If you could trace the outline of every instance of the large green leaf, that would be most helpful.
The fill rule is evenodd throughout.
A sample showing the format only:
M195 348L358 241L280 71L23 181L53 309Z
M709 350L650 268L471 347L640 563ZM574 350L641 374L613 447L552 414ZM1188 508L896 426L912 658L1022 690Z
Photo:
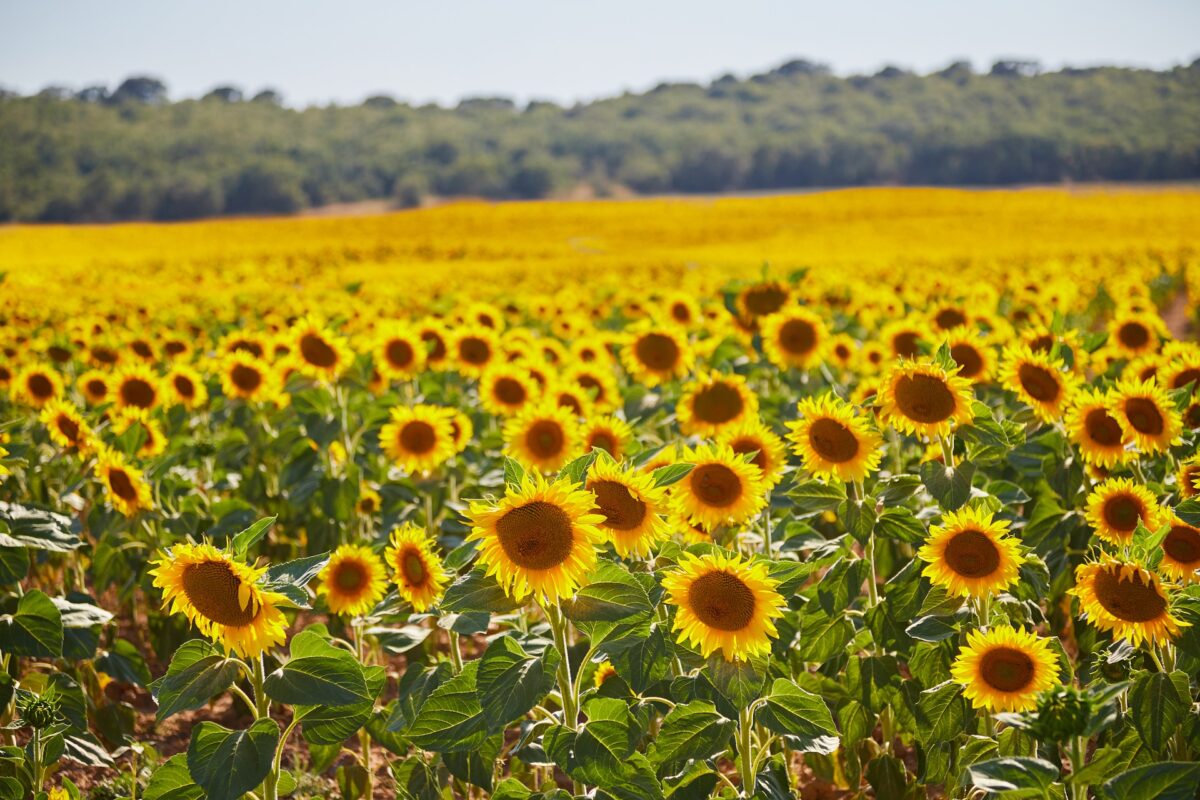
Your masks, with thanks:
M648 755L651 763L657 768L682 764L692 759L705 759L725 749L735 726L734 722L722 716L711 702L698 700L675 706L663 720L659 732L652 742Z
M1115 777L1102 786L1101 796L1105 800L1195 800L1200 786L1200 762L1160 762L1131 769Z
M247 730L234 731L212 722L200 722L193 730L187 754L187 764L190 775L203 789L209 800L238 800L261 783L270 771L280 732L276 723L268 718L255 721Z
M923 744L930 744L950 741L964 730L970 711L967 701L963 696L961 685L951 681L947 681L921 693L916 705L917 736Z
M1134 682L1129 694L1129 710L1132 723L1147 746L1155 753L1161 753L1179 725L1190 711L1192 704L1187 673L1177 671L1170 674L1159 672L1148 672L1138 677Z
M961 507L970 497L972 480L975 472L975 464L965 460L954 467L949 467L937 461L930 461L921 465L920 474L923 482L929 492L939 503L945 511L954 511Z
M0 652L21 656L49 658L58 657L63 653L64 631L61 613L53 601L40 590L32 589L21 597L13 614L0 616Z
M480 660L476 678L478 696L489 731L498 731L510 722L523 716L546 695L553 685L560 657L556 650L547 647L543 658L529 656L513 636L501 636L492 641Z
M232 537L232 550L240 557L245 557L249 550L253 546L265 536L278 517L272 516L260 519Z
M305 630L292 639L289 660L265 678L264 689L271 698L279 702L296 705L316 705L343 706L371 700L360 662L347 650L336 647L315 631Z
M447 588L440 605L442 611L448 613L460 613L472 611L482 611L501 614L510 612L519 606L506 593L493 577L487 576L484 570L477 568L458 579Z
M193 780L188 770L186 753L179 753L170 758L153 772L143 794L143 800L200 800L204 795L203 789Z
M371 719L375 704L374 698L381 692L386 681L386 669L380 666L365 668L364 674L371 699L354 704L335 706L320 705L316 706L295 706L294 713L303 720L302 731L304 738L309 744L322 745L340 744L354 735Z
M605 560L592 572L588 582L565 607L566 614L575 622L609 622L624 619L639 613L651 611L653 607L645 588L626 568L615 562Z
M1049 787L1059 778L1060 770L1056 765L1044 760L1035 758L1004 758L978 762L967 768L972 785L990 792L1003 793L1006 798L1036 797L1041 798L1048 797Z
M479 746L486 738L487 726L476 688L476 679L480 661L472 661L467 663L459 674L438 686L421 705L407 733L408 738L417 746L423 749L443 752L469 750Z
M70 518L60 514L7 502L0 501L0 548L25 548L63 552L69 552L82 546L83 542L77 533L72 532Z
M214 645L204 640L190 640L180 647L174 654L166 675L151 684L151 692L158 705L155 721L160 722L178 712L198 708L204 705L214 696L227 690L237 677L240 668L217 650Z
M764 703L757 711L756 720L771 730L784 736L797 751L825 754L833 753L837 748L839 743L838 733L829 709L822 698L804 690L788 679L778 678L773 683Z

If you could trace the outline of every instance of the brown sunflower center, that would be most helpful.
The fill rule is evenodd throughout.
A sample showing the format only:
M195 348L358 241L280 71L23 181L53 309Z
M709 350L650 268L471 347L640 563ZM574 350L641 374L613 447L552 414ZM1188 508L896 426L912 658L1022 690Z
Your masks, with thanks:
M114 364L118 361L119 357L117 353L111 349L103 347L97 347L92 349L91 353L93 358L97 363L109 365Z
M751 453L755 453L752 462L761 470L766 473L769 465L765 451L766 449L761 442L753 438L745 437L733 440L730 444L731 449L737 454L743 456Z
M553 568L563 563L571 554L573 547L573 531L571 521L566 512L555 504L539 500L514 508L503 515L495 524L500 543L508 558L520 567L527 569L541 570Z
M696 418L703 422L717 425L726 423L738 417L744 409L744 402L741 395L735 387L723 382L717 382L698 391L693 398L692 405Z
M957 343L950 348L952 358L960 367L960 375L965 378L971 379L979 375L983 368L983 358L975 347L966 343Z
M155 396L155 389L147 380L135 377L124 380L120 387L120 394L123 402L127 405L142 408L149 408L154 404Z
M129 474L122 469L118 468L112 468L108 474L108 481L113 493L123 500L130 502L136 501L139 495Z
M322 337L312 332L304 334L300 339L299 346L301 355L308 364L321 368L332 368L337 364L338 358L337 351Z
M352 561L343 561L338 564L334 572L333 581L337 588L345 592L353 593L363 590L367 581L367 573L362 564Z
M1181 388L1191 383L1200 381L1200 368L1191 367L1180 371L1175 377L1172 383L1172 388Z
M243 364L235 364L230 373L231 382L241 391L245 393L251 393L257 390L262 383L263 377L259 370L249 365Z
M163 346L164 352L170 356L175 356L179 355L187 350L187 345L183 342L176 340L168 340Z
M823 459L835 463L844 463L853 459L859 452L860 444L853 432L842 422L823 416L812 423L809 434L810 444Z
M413 548L404 553L401 559L401 569L406 581L410 586L419 587L424 585L428 576L424 561L420 553Z
M47 348L47 353L53 361L60 364L65 362L70 359L71 351L66 347L59 345L53 345Z
M263 347L257 342L246 340L238 340L231 345L230 352L246 352L251 354L258 358L262 357L264 353Z
M495 396L503 403L507 405L520 405L527 399L527 393L525 387L520 381L510 377L502 377L495 382L494 389Z
M588 442L589 448L595 448L602 449L611 454L615 454L617 449L616 441L613 435L605 431L595 431L590 436Z
M892 339L892 345L894 353L899 357L912 359L916 357L919 353L919 334L914 331L906 331L896 334Z
M191 379L185 375L177 374L172 379L175 390L182 397L189 400L195 396L195 387Z
M1033 680L1035 673L1035 663L1027 653L1014 648L999 646L985 652L981 660L979 669L982 679L993 689L1004 692L1015 692L1026 688Z
M103 380L97 379L90 379L87 383L86 390L89 395L95 398L102 399L107 396L108 388L107 384Z
M1121 445L1123 440L1123 434L1119 423L1104 408L1097 408L1088 412L1084 419L1084 426L1088 436L1094 443L1107 447L1113 447Z
M56 420L57 427L64 437L73 443L78 441L80 433L80 426L76 421L66 414L59 414Z
M437 333L433 331L426 331L421 334L422 340L428 348L428 359L431 361L441 361L446 355L446 345L444 339Z
M688 590L688 603L693 612L706 626L725 631L739 631L747 627L753 619L756 604L753 592L739 577L724 571L713 571L692 580Z
M967 317L961 310L954 308L945 308L938 312L935 318L936 325L942 330L950 330L956 327L962 326L967 323Z
M690 485L694 493L705 505L722 508L732 505L741 497L743 490L741 479L732 469L723 464L703 464L693 469L689 475Z
M674 368L680 357L680 350L678 345L671 336L660 333L647 333L639 338L635 345L635 354L638 360L651 370L660 371L666 371Z
M1125 412L1131 426L1140 433L1152 436L1156 436L1163 433L1165 426L1165 421L1161 412L1155 402L1147 398L1133 397L1125 401Z
M626 485L614 480L602 480L589 483L587 487L596 497L596 502L600 510L606 516L605 527L621 531L629 531L638 528L646 517L647 511L646 504L640 499L632 495Z
M459 353L462 360L469 364L476 365L486 364L490 358L491 350L487 342L480 338L476 337L465 337L459 344Z
M671 310L672 317L678 322L683 323L687 323L691 321L691 315L689 307L686 304L677 302L672 305Z
M573 394L569 392L561 392L557 399L557 406L566 408L572 412L575 416L584 416L584 410L581 400Z
M817 343L817 333L815 328L809 321L801 319L792 319L785 322L780 328L778 336L779 345L787 353L797 355L806 355L814 349Z
M239 597L242 582L229 565L218 561L205 561L185 566L182 575L183 589L190 603L206 618L221 625L239 627L252 623L258 614L252 602L247 608L242 607Z
M1200 403L1192 403L1186 410L1182 416L1189 429L1195 429L1200 428Z
M746 290L743 295L745 307L749 313L755 316L761 316L773 313L781 308L786 301L788 296L786 291L777 285L769 284L752 287Z
M1062 387L1057 377L1051 370L1035 364L1025 363L1018 366L1018 380L1025 391L1034 399L1040 402L1051 403L1057 400L1061 392Z
M149 343L143 340L135 340L130 343L130 347L136 355L144 359L149 359L153 358L154 353Z
M400 430L399 439L401 447L409 453L424 454L433 450L437 442L436 431L430 423L420 420L414 420L405 424Z
M1118 495L1109 499L1103 506L1103 517L1106 524L1112 529L1127 533L1135 530L1139 520L1144 511L1140 502L1135 498L1129 495Z
M1166 554L1178 563L1190 565L1200 563L1200 530L1187 525L1174 525L1163 541L1163 548Z
M899 409L906 417L921 423L940 423L950 418L956 408L956 398L944 380L938 377L924 374L902 375L896 382L895 391L896 403Z
M402 340L392 340L387 343L385 350L385 354L389 364L396 368L406 368L412 363L415 354L412 346L409 342Z
M991 575L999 568L1001 560L1000 552L990 537L978 530L966 529L956 534L947 542L943 555L946 564L958 575L968 578L983 578Z
M1150 332L1144 325L1138 322L1128 322L1120 326L1118 333L1118 338L1125 347L1135 350L1145 347L1150 342Z
M1167 603L1152 583L1145 583L1137 576L1126 579L1121 576L1119 567L1104 569L1098 572L1094 584L1094 591L1102 607L1113 616L1126 622L1145 622L1159 618L1167 608Z
M533 454L539 458L551 458L561 454L565 444L565 434L560 424L556 421L547 419L534 422L529 428L525 436L526 445Z

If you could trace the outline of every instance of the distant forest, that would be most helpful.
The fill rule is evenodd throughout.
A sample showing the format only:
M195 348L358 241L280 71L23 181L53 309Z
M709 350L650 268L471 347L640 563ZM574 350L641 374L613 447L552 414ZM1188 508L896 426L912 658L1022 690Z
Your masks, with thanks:
M387 96L373 96L359 105L288 108L273 90L247 94L233 86L218 87L202 98L172 101L161 80L135 76L114 87L48 88L31 97L0 91L0 220L63 222L139 219L176 220L228 214L285 214L320 205L386 197L402 208L445 197L538 198L575 194L702 193L879 184L994 185L1072 181L1147 181L1200 178L1200 61L1164 71L1104 67L1043 72L1031 61L1000 61L983 73L962 62L925 76L890 67L872 75L838 76L819 64L798 59L745 79L727 75L706 84L678 83L568 107L542 101L520 106L505 98L468 98L454 107L411 105Z

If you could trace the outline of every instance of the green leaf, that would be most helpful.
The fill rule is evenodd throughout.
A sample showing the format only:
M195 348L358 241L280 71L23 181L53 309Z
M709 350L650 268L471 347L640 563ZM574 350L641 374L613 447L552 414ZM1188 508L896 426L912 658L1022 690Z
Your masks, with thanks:
M151 684L151 692L158 705L155 722L160 722L176 713L201 707L214 696L227 690L237 677L240 667L216 650L215 646L205 640L190 640L180 647L174 654L166 675Z
M48 658L54 658L63 655L64 631L61 613L53 601L40 590L32 589L21 597L13 614L0 616L0 652L21 656Z
M1156 753L1161 753L1179 725L1190 711L1192 704L1187 673L1177 671L1170 674L1159 672L1144 673L1135 680L1129 694L1129 708L1131 720L1146 746Z
M265 679L264 688L268 696L278 702L295 705L317 705L340 706L349 705L373 699L368 691L361 663L346 649L336 647L315 631L305 630L292 639L289 660Z
M578 591L575 597L563 605L568 617L575 622L612 622L654 609L644 586L623 566L610 560L602 560L589 577L588 583Z
M1101 795L1104 800L1194 800L1200 785L1200 762L1161 762L1142 766L1124 772L1103 785Z
M304 587L315 578L328 562L330 553L324 553L274 565L268 568L263 579L269 584L287 584L295 586Z
M794 502L797 516L810 516L823 511L835 508L846 499L845 487L841 484L821 482L813 479L798 482L788 495Z
M27 576L31 562L28 550L23 547L0 547L0 585L8 585L19 582Z
M375 703L374 699L382 690L386 682L386 670L382 665L364 668L364 674L371 699L359 703L339 706L294 706L294 714L303 720L302 733L306 742L317 745L340 744L355 734L371 719Z
M259 520L232 537L232 549L239 558L244 558L251 547L264 537L277 518L276 516L270 516Z
M784 736L797 751L823 754L833 753L839 745L838 733L830 712L824 701L818 696L804 690L788 679L778 678L773 683L764 703L756 712L756 720L771 730Z
M1059 777L1060 769L1055 765L1042 759L1022 757L995 759L975 763L968 768L969 777L975 787L991 792L1004 792L1006 797L1047 797L1049 788Z
M576 735L574 745L574 770L587 781L600 785L610 785L620 782L621 777L626 774L625 762L635 751L639 734L625 701L608 698L592 698L583 705L587 720Z
M926 642L939 642L950 638L957 634L958 630L955 618L942 616L926 615L915 619L905 630L906 634L915 639Z
M188 770L185 753L179 753L170 758L153 772L143 794L143 800L200 800L204 795L203 789L194 782Z
M517 461L511 457L505 456L503 461L504 465L504 476L506 487L511 491L519 491L521 484L525 477L525 471L523 466Z
M440 610L446 613L461 613L471 611L485 611L491 613L503 614L510 612L519 606L509 597L493 577L487 576L483 569L477 568L459 578L447 588L440 605Z
M62 552L70 552L82 546L83 542L77 533L72 532L70 518L53 512L7 502L0 501L0 548L26 548Z
M559 477L567 480L572 484L578 484L582 483L587 472L598 455L594 450L588 453L573 460L564 466L559 472Z
M970 711L966 700L962 695L962 687L955 682L948 681L921 693L916 706L916 717L918 737L924 745L950 741L964 730Z
M926 528L913 514L910 510L902 507L886 508L875 521L875 531L881 537L909 543L915 543L923 541L926 535Z
M476 682L479 660L466 663L461 673L436 687L420 707L408 731L408 737L418 748L443 752L470 750L479 746L487 737L486 722L481 704L478 698Z
M678 463L667 465L656 469L651 473L655 488L659 488L669 486L681 480L689 474L694 467L694 464L688 463Z
M1188 524L1194 526L1200 526L1200 498L1195 497L1182 501L1175 509L1175 514L1182 520Z
M880 755L872 760L867 766L865 771L868 782L874 790L876 798L899 798L904 797L907 786L907 775L905 765L896 757L885 755Z
M920 474L925 487L945 511L954 511L961 507L970 498L972 481L975 471L975 465L968 461L961 462L955 467L949 467L937 461L930 461L921 465Z
M190 775L203 789L209 800L237 800L260 784L270 771L279 735L279 728L272 719L259 719L246 730L234 731L212 722L200 722L193 731L187 754L187 764Z
M482 711L489 730L493 732L501 730L510 722L523 716L548 693L553 686L560 656L554 648L547 648L543 658L529 656L513 636L500 636L491 643L480 660L476 678L476 686Z
M697 700L689 703L677 705L665 717L658 733L651 743L648 755L651 764L658 768L665 766L681 765L691 759L704 760L725 749L735 727L735 723L719 714L713 704L707 701Z

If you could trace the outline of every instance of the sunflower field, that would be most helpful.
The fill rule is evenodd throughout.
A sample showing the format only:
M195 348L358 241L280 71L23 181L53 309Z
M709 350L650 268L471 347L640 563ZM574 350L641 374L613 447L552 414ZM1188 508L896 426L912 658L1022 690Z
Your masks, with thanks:
M700 800L707 798L994 798L1192 800L1200 786L1200 345L1194 339L1200 283L1200 192L859 190L786 198L462 205L379 216L0 230L0 800L278 800L283 797Z

